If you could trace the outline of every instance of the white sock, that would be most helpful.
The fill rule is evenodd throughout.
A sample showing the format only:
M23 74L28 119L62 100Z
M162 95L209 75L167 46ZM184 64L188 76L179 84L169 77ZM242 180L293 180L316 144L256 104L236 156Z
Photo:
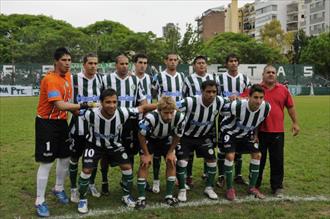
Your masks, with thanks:
M56 179L55 190L58 191L63 191L64 189L64 187L65 179L68 173L69 164L70 162L70 158L66 158L62 159L58 158L60 159L57 159L56 172Z
M47 185L49 173L53 163L40 163L37 174L37 190L36 205L42 204L45 200L45 192Z

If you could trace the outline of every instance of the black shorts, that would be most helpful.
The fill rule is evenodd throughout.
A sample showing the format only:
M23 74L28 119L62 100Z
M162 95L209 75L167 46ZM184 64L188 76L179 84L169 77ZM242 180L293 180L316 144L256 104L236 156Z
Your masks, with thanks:
M71 157L76 158L77 158L81 157L86 147L86 141L87 143L86 137L81 135L77 135L71 134L71 138L73 142L73 147L71 149Z
M167 154L170 147L171 142L169 137L167 137L163 139L158 139L148 138L148 142L147 144L149 153L154 155L156 157L162 157L160 156L166 157ZM143 152L141 148L140 150L140 154L143 154Z
M181 136L181 144L177 146L176 152L177 158L180 160L184 159L184 161L188 159L190 154L196 151L196 156L200 158L201 157L202 157L208 160L214 160L216 159L213 145L213 141L212 139L208 137L204 137L196 138L187 136L183 136L182 138Z
M223 133L222 136L221 140L220 149L222 152L227 153L235 152L241 154L255 153L260 152L259 150L259 146L258 144L253 142L253 140L252 136L248 136L241 138L237 138L234 136L228 135L230 134Z
M128 119L125 123L123 127L122 136L122 144L125 148L129 156L133 156L139 153L140 145L139 146L138 133L138 120L136 119Z
M57 158L66 158L70 156L71 152L70 148L72 147L72 141L69 137L69 132L68 125L66 120L57 120L43 119L36 116L35 125L35 160L38 162L42 162L46 163L53 162Z
M111 167L112 166L113 167L122 164L130 164L129 160L128 155L124 147L119 147L110 149L106 148L102 148L93 144L87 141L86 146L86 147L83 153L83 168L96 168L99 160L102 158L100 157L106 156L109 161Z

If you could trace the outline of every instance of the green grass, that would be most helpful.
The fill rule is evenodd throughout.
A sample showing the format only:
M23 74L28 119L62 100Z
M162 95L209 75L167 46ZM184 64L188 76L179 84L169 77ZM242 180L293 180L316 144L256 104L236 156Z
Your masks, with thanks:
M27 218L35 217L34 201L35 197L35 181L38 165L34 160L34 121L38 99L34 97L12 97L10 98L0 98L0 212L0 218L12 218L16 217ZM298 137L292 137L290 130L290 123L289 118L286 114L285 173L284 185L286 194L292 196L312 196L323 195L330 199L330 96L300 96L295 98L301 131ZM238 203L193 207L186 207L174 209L151 209L143 211L136 211L110 215L114 218L171 218L175 217L186 218L297 218L330 218L329 201L307 202L284 202L264 202ZM119 186L120 174L118 168L110 169L110 197L101 197L100 199L90 198L89 204L91 209L117 209L122 206L120 202L121 192ZM53 166L48 184L46 197L52 216L67 215L65 214L76 215L76 205L70 204L64 207L57 203L49 191L54 184L55 165ZM188 195L188 200L197 200L202 199L203 183L200 177L202 170L202 161L196 159L194 166L194 181L196 186ZM269 167L267 165L262 190L270 197L269 180ZM163 201L164 193L157 195L147 193L149 204ZM243 174L247 178L249 156L244 155ZM238 197L244 197L246 188L237 186ZM223 190L216 188L216 191L222 199L224 194ZM100 173L95 181L100 186ZM162 180L161 191L165 190L165 184ZM136 197L136 188L133 193ZM164 171L162 166L162 179ZM106 216L98 216L103 219ZM67 188L69 188L67 179Z

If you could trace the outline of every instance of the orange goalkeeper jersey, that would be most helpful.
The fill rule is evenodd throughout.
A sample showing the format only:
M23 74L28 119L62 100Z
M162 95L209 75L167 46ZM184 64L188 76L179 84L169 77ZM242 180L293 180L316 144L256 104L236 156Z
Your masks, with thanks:
M56 73L52 71L47 73L47 75L42 79L40 89L39 103L38 105L37 112L38 116L44 119L63 119L63 120L67 119L67 112L59 110L55 105L53 101L59 101L63 100L63 101L67 102L71 99L72 93L71 73L67 72L63 77Z

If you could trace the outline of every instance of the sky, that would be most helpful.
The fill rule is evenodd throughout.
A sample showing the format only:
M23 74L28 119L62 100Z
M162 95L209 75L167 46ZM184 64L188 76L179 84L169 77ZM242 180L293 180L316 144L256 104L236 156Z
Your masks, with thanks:
M114 0L105 0L101 1L95 0L88 0L83 1L79 0L36 0L32 1L28 0L0 0L0 12L5 15L14 14L44 15L53 17L54 19L63 20L69 23L75 27L85 27L98 21L109 20L119 22L135 32L146 32L151 31L161 38L162 34L162 27L171 22L178 25L183 34L187 23L191 23L196 26L195 18L202 15L202 13L208 9L221 6L227 6L232 0L203 1L205 0L169 0L165 1L161 0L122 0L118 1ZM253 2L253 0L238 0L239 7L247 3Z

